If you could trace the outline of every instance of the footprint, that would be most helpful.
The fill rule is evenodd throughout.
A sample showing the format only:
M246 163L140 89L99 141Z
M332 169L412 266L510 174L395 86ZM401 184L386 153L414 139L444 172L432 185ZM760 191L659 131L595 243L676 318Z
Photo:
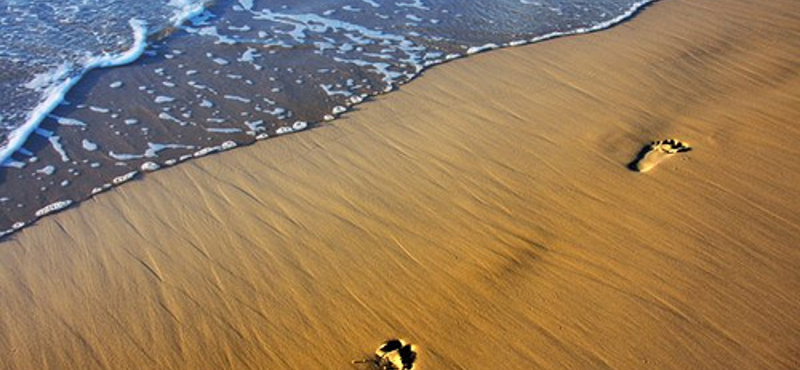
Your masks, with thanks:
M667 158L671 157L674 154L691 150L688 144L679 141L674 139L668 139L666 140L656 141L644 147L637 156L635 160L628 165L630 169L640 172L646 172L650 170Z
M383 343L375 352L375 358L353 361L353 363L367 363L372 365L374 369L385 370L412 370L417 357L417 351L415 346L407 343L401 339L391 339Z

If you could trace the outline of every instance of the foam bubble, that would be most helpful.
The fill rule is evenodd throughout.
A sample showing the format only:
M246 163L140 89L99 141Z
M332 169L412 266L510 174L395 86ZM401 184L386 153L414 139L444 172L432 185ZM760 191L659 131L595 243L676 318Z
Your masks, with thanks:
M48 165L38 170L36 170L37 173L45 175L51 175L56 172L56 167L52 165Z
M70 206L74 202L71 200L61 200L63 201L58 201L50 204L36 211L35 214L36 217L42 217L62 210Z
M220 150L220 146L214 146L210 147L206 147L201 149L197 151L193 154L193 157L197 158L206 156L207 155L216 152Z
M85 150L90 151L95 151L98 149L98 145L96 143L92 142L87 139L83 139L82 142L82 146Z
M155 103L159 104L172 102L176 99L175 98L167 96L158 96L154 99Z
M291 127L284 126L280 126L276 131L276 134L279 135L287 134L292 132L293 131Z
M103 184L102 186L96 187L94 187L89 194L93 196L106 191L110 189L113 186L110 184Z
M140 167L141 170L145 172L152 172L157 170L160 169L160 165L154 162L144 162Z
M116 186L120 185L131 180L140 173L138 172L140 171L132 171L116 177L112 179L112 184Z
M59 125L66 126L88 126L85 122L72 118L53 116L55 115L50 115L50 117L55 118Z
M239 96L233 95L224 95L224 98L229 100L236 101L244 103L250 103L251 101L251 99Z
M238 145L236 142L232 141L224 141L220 146L221 150L229 150L234 148L238 146Z
M307 128L308 127L308 123L304 121L297 121L292 125L292 129L295 131L301 131Z

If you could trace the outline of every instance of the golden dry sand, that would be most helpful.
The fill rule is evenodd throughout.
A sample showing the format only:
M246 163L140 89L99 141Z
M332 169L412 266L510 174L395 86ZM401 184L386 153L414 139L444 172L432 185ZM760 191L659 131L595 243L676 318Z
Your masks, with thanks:
M419 369L797 369L800 365L800 62L800 17L794 0L663 0L636 18L612 30L480 55L430 70L423 78L323 128L187 163L116 189L74 209L43 220L0 245L0 369L364 369L351 361L369 355L383 340L397 335L419 346ZM688 141L694 149L666 160L644 175L626 167L646 142L669 138Z

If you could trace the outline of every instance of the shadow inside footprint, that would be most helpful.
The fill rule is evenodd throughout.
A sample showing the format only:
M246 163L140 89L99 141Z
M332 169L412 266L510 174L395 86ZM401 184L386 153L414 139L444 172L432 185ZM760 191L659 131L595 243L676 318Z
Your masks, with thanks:
M367 363L372 365L373 369L386 370L410 370L414 369L414 364L417 358L416 346L407 343L401 339L391 339L383 343L375 352L374 358L354 361L352 363Z
M632 162L627 165L630 170L640 172L646 172L650 170L667 158L677 153L690 151L691 147L687 144L674 139L667 139L665 140L655 141L643 147Z

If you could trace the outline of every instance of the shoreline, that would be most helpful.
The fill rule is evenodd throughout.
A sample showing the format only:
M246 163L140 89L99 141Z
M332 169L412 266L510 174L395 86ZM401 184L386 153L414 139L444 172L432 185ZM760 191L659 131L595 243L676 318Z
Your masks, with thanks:
M800 167L796 142L800 137L800 76L795 56L800 49L800 25L791 0L762 4L754 0L686 1L658 1L631 20L610 29L477 55L426 71L424 77L320 128L162 170L144 182L130 182L68 211L49 216L7 239L0 250L0 367L7 368L187 368L357 368L349 362L366 357L385 339L399 337L418 346L420 369L545 368L720 368L795 368L800 362L800 302L796 297L800 289ZM644 174L627 167L647 142L673 138L691 144L692 151L672 155Z
M472 47L459 54L451 54L435 64L425 63L422 70L406 81L401 81L389 90L354 95L333 108L333 112L315 110L314 114L301 114L304 118L292 123L284 122L259 133L244 134L241 128L223 128L216 134L207 129L205 137L191 139L187 142L165 145L158 142L154 144L172 152L168 156L153 148L152 142L133 137L130 130L118 128L104 116L82 112L74 106L85 106L87 101L95 101L96 106L89 104L90 110L109 110L112 116L119 116L123 110L118 105L131 97L117 90L124 85L138 81L140 88L148 85L140 79L145 66L158 62L142 56L146 52L156 59L160 49L171 44L162 40L142 42L144 29L133 33L140 39L127 51L112 59L99 59L92 63L98 66L85 68L81 74L65 82L36 109L39 118L26 121L23 130L12 132L13 148L0 149L0 161L5 164L0 173L3 180L3 196L0 200L0 243L9 236L35 223L41 218L73 207L132 179L197 158L242 146L252 145L261 140L324 125L357 106L365 99L374 99L409 83L431 68L480 53L511 47L523 46L559 38L602 31L630 20L658 0L645 0L636 3L624 13L608 21L589 27L553 32L532 38ZM80 152L75 148L82 146L90 153L115 142L125 148L149 148L143 153L116 153L109 151L107 156ZM168 119L179 120L165 111L158 115L149 114L147 127L157 126L162 114L167 114ZM180 136L194 134L172 128L161 132L162 136ZM116 74L112 69L132 63L137 63L125 72ZM188 9L177 19L183 19L197 13L198 9ZM103 91L103 85L118 86ZM229 107L222 110L235 111L240 107ZM95 121L96 125L88 125L83 121ZM33 166L40 166L39 170L31 172ZM40 190L35 192L29 189L38 186ZM161 107L150 107L154 113ZM108 64L110 68L95 67ZM90 167L80 166L91 162ZM51 145L54 151L47 151Z

